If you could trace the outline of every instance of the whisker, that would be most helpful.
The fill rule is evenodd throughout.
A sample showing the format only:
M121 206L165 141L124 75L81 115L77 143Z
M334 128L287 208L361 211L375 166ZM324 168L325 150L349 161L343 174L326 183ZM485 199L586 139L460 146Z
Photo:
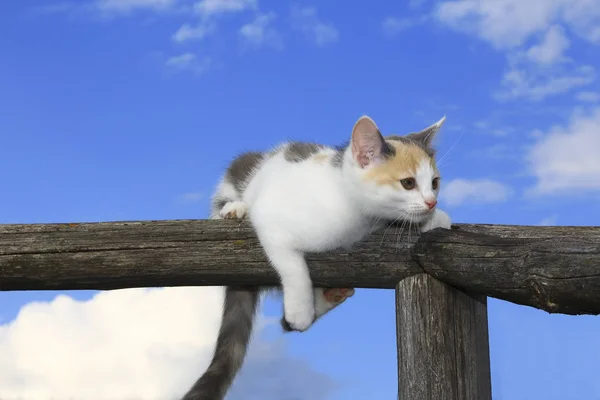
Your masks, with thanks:
M457 139L444 154L438 161L437 163L438 167L442 165L448 158L450 153L462 137L463 136L465 131L463 130L462 132Z
M390 223L384 232L382 236L381 243L380 241L380 246L382 246L383 242L384 239L386 234L390 227L400 219L403 217L401 216L400 216L394 220L394 221Z
M372 225L369 232L369 235L373 233L374 230L378 224L383 218L383 216L379 216Z
M411 213L409 223L408 236L408 240L409 244L412 243L411 238L411 233L413 225L413 218L411 218L415 215Z
M404 234L406 228L410 223L410 217L406 217L403 222L402 220L402 225L400 231L400 235L398 239L398 243L399 242L401 241Z
M404 228L407 222L407 219L404 219L400 227L400 234L398 235L396 231L396 241L397 247L396 245L396 250L395 254L397 254L398 249L400 242L401 244L402 235L404 231Z

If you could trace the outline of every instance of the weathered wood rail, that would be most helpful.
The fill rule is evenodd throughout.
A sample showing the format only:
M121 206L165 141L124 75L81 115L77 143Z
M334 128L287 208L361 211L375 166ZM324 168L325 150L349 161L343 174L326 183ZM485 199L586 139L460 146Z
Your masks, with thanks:
M403 400L491 400L486 295L554 313L600 315L600 227L543 227L457 224L450 230L438 229L424 234L398 235L398 228L393 226L374 233L356 246L327 253L307 255L312 277L316 286L396 289L398 323L399 398ZM159 286L235 285L276 285L278 277L269 266L251 225L243 221L178 220L61 224L0 225L0 290L31 290L110 289Z

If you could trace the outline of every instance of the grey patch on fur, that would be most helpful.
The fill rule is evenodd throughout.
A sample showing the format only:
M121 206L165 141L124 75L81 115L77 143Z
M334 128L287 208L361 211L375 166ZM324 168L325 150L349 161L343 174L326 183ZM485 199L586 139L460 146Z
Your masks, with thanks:
M431 144L437 132L440 130L441 126L437 125L433 125L421 131L408 134L407 137L418 142L422 143L423 146L427 148L431 148Z
M212 203L212 207L213 213L214 213L218 214L228 202L233 201L230 199L228 199L224 197L218 196L217 196L213 198Z
M391 140L398 141L405 144L409 144L415 145L423 149L428 156L433 158L435 155L435 150L431 147L426 145L423 141L415 139L415 136L410 136L415 134L410 134L405 136L394 135L390 135L385 137L386 140Z
M245 152L234 159L228 168L226 174L226 178L234 187L241 196L251 177L255 169L262 160L265 154L262 152Z
M313 143L297 142L290 142L285 148L284 153L284 157L286 161L293 162L301 162L307 159L316 154L321 150L325 148L325 146L318 144Z
M349 141L348 141L341 145L339 145L334 147L335 153L333 157L332 158L332 165L337 168L341 168L343 163L343 160L345 152L349 145Z
M260 291L257 287L245 286L229 286L226 290L222 321L213 358L209 366L202 376L197 380L181 400L223 400L245 358L252 331L254 318L258 304Z
M381 154L385 157L383 158L389 159L395 156L396 152L395 148L388 143L384 140L382 147Z
M387 139L391 139L401 141L401 142L415 144L422 148L432 159L435 155L435 149L431 145L432 141L436 134L440 129L441 126L433 125L423 130L418 132L413 132L408 134L404 136L395 136L397 135L388 136Z

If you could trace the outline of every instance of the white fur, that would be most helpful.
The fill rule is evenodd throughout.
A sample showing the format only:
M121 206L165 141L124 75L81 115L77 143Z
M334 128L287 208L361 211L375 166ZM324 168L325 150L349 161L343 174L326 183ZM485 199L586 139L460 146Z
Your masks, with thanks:
M432 216L424 221L421 225L420 229L423 233L431 230L437 228L451 229L451 220L447 213L437 208L433 210Z
M429 230L439 226L450 228L450 218L436 207L431 212L423 201L434 199L438 195L430 186L435 173L428 162L420 165L415 176L419 189L410 191L377 185L361 179L367 171L359 166L348 149L345 154L342 168L335 167L329 162L319 162L309 159L302 162L287 162L281 150L264 161L249 183L240 200L227 203L221 212L221 217L232 211L247 213L255 229L267 256L281 278L285 318L294 329L303 331L310 327L314 320L334 307L325 300L321 289L314 289L304 256L305 252L322 252L352 245L370 233L376 220L383 218L389 220L401 218L424 224L423 229ZM229 182L221 182L217 194L224 197L233 187ZM328 149L324 154L333 154L333 150Z
M232 199L241 200L238 193L237 192L233 185L229 182L225 180L222 180L217 190L220 194L223 197Z
M432 189L432 180L435 176L435 172L427 160L423 160L417 168L415 176L417 183L418 190L398 190L390 186L381 187L374 182L366 182L363 178L367 171L361 168L353 162L351 152L346 153L345 169L345 180L347 184L346 190L351 192L353 196L363 205L362 212L368 214L375 218L384 217L393 220L400 218L419 223L430 215L430 210L424 202L437 199L437 192Z
M225 205L219 212L219 216L222 218L227 218L230 214L234 214L233 218L241 219L245 218L247 211L247 204L242 201L233 201L225 204Z

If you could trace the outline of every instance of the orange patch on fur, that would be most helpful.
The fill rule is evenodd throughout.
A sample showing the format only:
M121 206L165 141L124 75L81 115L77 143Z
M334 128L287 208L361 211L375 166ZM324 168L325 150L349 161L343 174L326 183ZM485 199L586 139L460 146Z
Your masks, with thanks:
M328 161L329 157L329 155L327 154L318 154L316 155L311 157L311 161L312 160L320 164L323 164Z
M388 139L388 143L394 147L396 151L396 155L385 163L369 169L365 175L364 179L372 180L378 184L400 186L399 180L414 176L419 165L425 160L431 163L434 170L437 170L435 162L423 149L416 145L408 144Z

